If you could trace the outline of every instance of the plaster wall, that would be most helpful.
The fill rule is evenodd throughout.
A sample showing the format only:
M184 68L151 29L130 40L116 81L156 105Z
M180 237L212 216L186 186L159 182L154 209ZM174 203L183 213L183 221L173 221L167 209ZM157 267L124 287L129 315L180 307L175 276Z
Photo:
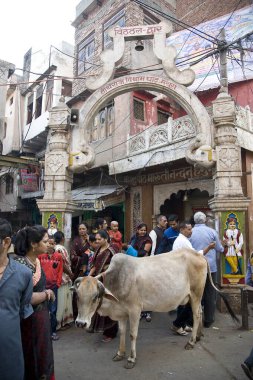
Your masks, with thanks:
M252 113L253 111L253 98L252 94L253 80L247 80L249 81L244 81L231 84L230 83L228 87L229 93L234 99L236 104L242 106L240 107L244 107L249 106ZM206 106L211 106L213 101L217 98L219 91L218 87L214 89L212 89L198 93L197 95L201 102Z
M33 81L37 80L39 75L43 74L48 68L49 66L53 65L57 66L57 75L67 76L72 77L73 75L72 69L73 65L73 59L65 54L73 55L74 51L74 47L66 41L62 41L55 45L60 50L64 53L62 53L51 46L51 51L44 50L39 46L33 46L32 51L31 68L31 72L29 76L29 81ZM39 74L32 74L37 73Z
M14 70L14 65L8 62L1 60L0 61L0 67L1 71L0 84L1 84L0 89L0 140L2 141L4 136L4 132L5 114L6 99L7 91L7 86L4 85L8 83L7 82L10 69Z
M10 173L14 180L13 189L13 193L7 194L6 193L6 179L5 175L2 176L0 182L0 191L1 195L0 202L0 212L14 212L21 207L21 203L19 198L18 197L18 189L17 178L18 170L16 169L11 169ZM5 172L9 172L9 168L3 168L2 166L2 171Z
M21 145L22 137L22 108L23 100L20 93L19 89L16 88L6 100L5 118L6 126L6 132L5 137L3 140L3 154L8 154L14 151L19 151Z
M30 124L26 124L24 128L23 135L26 139L27 140L28 140L36 136L42 132L44 131L48 124L49 112L47 111L43 113L40 116L32 121L31 126Z

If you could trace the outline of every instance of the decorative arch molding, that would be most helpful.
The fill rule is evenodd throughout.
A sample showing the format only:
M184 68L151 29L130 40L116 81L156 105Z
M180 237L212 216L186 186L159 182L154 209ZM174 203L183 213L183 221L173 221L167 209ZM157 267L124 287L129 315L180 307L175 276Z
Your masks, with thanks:
M204 180L192 181L173 183L169 184L155 185L154 188L153 198L154 200L154 215L158 215L160 212L160 207L164 202L165 200L170 198L173 193L177 193L180 190L187 191L185 190L196 189L196 188L202 191L206 191L209 193L209 197L214 195L214 181L211 179L207 179L209 180Z
M127 92L143 89L146 90L159 92L176 100L186 111L191 118L196 127L198 133L204 133L206 136L206 143L211 145L211 120L206 109L197 97L197 96L185 87L169 79L160 76L133 74L134 75L124 76L120 78L112 80L94 92L84 104L80 111L80 126L85 132L91 125L93 118L106 103L118 96Z
M91 128L94 117L102 107L111 100L118 96L127 92L138 90L143 90L156 91L172 98L180 104L192 119L194 125L196 126L197 134L192 150L188 150L186 153L186 159L189 155L189 162L193 163L197 162L201 165L205 166L203 162L203 156L195 154L203 145L203 151L207 151L212 149L212 123L209 115L204 106L194 94L184 86L164 77L153 75L148 75L132 74L134 75L124 76L113 80L104 85L93 93L84 104L80 111L80 118L79 125L81 129L81 138L83 141L83 145L87 144L87 131ZM213 165L213 161L209 159L209 166Z

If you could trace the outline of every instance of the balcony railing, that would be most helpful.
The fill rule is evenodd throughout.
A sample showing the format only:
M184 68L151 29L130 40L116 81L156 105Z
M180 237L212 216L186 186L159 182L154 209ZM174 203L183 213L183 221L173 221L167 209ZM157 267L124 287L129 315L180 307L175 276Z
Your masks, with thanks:
M162 146L175 143L182 140L188 139L196 135L196 129L194 124L189 116L185 116L174 120L171 118L168 119L168 123L160 125L156 125L151 127L146 128L144 131L132 137L129 134L128 138L127 151L128 155L133 155L150 150L155 149Z

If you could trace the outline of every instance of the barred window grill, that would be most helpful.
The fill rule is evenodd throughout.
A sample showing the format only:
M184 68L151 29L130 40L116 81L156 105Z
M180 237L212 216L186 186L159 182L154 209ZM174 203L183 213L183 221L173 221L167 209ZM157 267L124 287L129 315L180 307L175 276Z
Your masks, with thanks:
M133 104L134 119L135 118L137 120L145 121L145 104L144 102L140 100L134 99Z
M159 110L157 112L158 125L160 125L164 124L168 122L168 118L170 117L170 114L166 112Z

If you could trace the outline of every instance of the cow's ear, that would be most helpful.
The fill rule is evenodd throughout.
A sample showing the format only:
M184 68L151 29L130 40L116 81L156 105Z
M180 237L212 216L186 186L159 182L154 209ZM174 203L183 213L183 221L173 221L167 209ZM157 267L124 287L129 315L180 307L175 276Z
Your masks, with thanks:
M109 290L105 288L105 292L104 297L112 301L119 302L119 301Z

